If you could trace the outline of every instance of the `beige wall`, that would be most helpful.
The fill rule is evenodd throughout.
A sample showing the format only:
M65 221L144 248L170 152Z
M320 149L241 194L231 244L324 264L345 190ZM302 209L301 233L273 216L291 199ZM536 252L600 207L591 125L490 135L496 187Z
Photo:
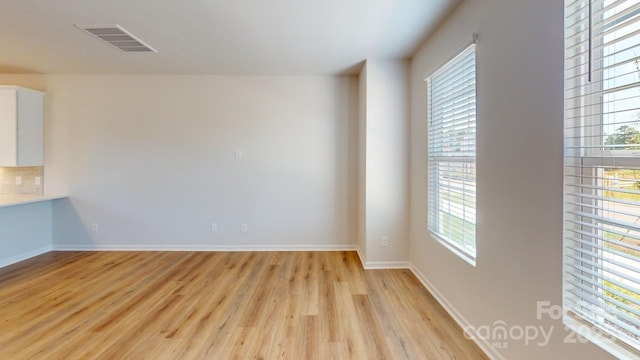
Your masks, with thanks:
M408 243L408 107L409 81L409 63L405 60L367 60L365 66L360 75L361 93L365 93L365 99L361 99L360 130L360 165L361 177L360 184L364 189L364 198L360 202L360 211L365 213L360 219L365 251L366 267L406 266ZM388 246L381 246L383 236L387 240Z
M57 201L54 205L54 247L63 248L319 248L352 248L356 243L358 169L350 165L357 163L357 79L349 77L161 76L54 75L46 78L47 97L50 103L47 114L46 191L70 195L69 201ZM244 153L241 161L234 158L238 148ZM217 222L218 232L212 233L209 226ZM248 233L241 233L241 224L248 224ZM93 223L100 225L98 233L90 230Z
M45 75L21 74L0 74L0 85L12 85L21 86L29 88L40 91L46 92L46 88L47 78ZM45 96L45 107L46 105L46 98Z
M361 260L366 261L367 252L366 209L367 198L366 195L366 150L367 138L366 134L367 108L367 65L365 61L363 65L358 78L359 83L358 124L358 190L358 249L362 258Z
M536 302L547 301L561 306L562 280L562 201L563 91L563 3L555 0L524 1L502 0L474 0L463 3L412 59L411 122L411 230L410 251L411 261L456 316L474 326L492 325L497 321L504 321L508 329L517 326L541 326L548 330L554 328L549 346L525 345L523 340L509 340L506 348L500 351L506 359L605 359L612 358L593 344L564 344L566 333L560 321L536 320ZM477 49L478 113L477 144L477 267L473 267L458 258L430 237L427 231L426 102L424 77L444 62L469 40L473 32L478 32L480 40Z

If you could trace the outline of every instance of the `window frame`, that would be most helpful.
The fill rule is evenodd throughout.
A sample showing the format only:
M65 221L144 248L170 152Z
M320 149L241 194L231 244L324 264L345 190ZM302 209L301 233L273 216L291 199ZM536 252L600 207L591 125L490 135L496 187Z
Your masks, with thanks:
M429 143L427 153L427 191L428 195L427 206L427 229L432 238L472 266L476 266L477 251L476 220L476 195L477 178L476 174L477 142L476 126L477 122L477 55L476 50L477 34L474 34L471 41L461 48L454 57L425 78L427 90L427 130ZM465 100L465 104L473 104L473 108L467 108L468 113L472 113L473 122L473 150L460 150L460 154L453 155L449 154L445 155L444 145L448 145L444 141L438 142L441 147L434 150L432 144L435 137L439 139L452 136L452 130L434 130L434 127L442 126L442 122L434 123L432 100L434 96L434 90L432 84L434 78L450 76L448 72L458 70L457 66L466 61L471 61L472 74L469 78L473 83L472 100ZM455 215L454 216L467 224L466 212L473 208L472 238L468 237L464 229L458 239L451 238L453 231L442 232L440 214L446 214L452 217L452 212L443 211L441 205L441 191L443 187L440 181L442 173L451 174L455 168L460 169L455 173L463 175L462 181L463 185L461 210L465 215L461 218ZM459 95L452 92L448 93L437 93L438 102L456 100ZM468 201L467 194L464 189L467 183L472 183L473 189L472 206L467 206ZM462 144L468 141L468 133L458 136ZM472 181L468 180L465 175L467 172L472 173ZM465 76L462 80L467 87L469 80ZM440 165L449 170L440 171ZM446 200L446 204L452 204L452 200ZM454 192L450 191L446 193L450 195ZM467 153L473 152L472 157ZM467 144L459 146L467 147Z
M608 24L606 19L607 8L625 4L625 0L606 5L607 0L566 1L565 3L565 54L564 58L565 72L565 130L563 248L563 323L570 329L612 354L621 358L640 357L640 342L624 339L630 336L617 324L623 322L621 301L608 297L618 283L613 281L621 263L616 259L616 250L610 247L616 241L606 237L609 232L625 226L622 221L609 213L616 213L615 204L621 203L605 193L610 190L605 173L609 169L640 169L640 150L616 149L607 148L605 137L610 135L605 130L605 126L624 124L625 122L608 123L606 117L617 112L605 106L615 105L615 98L606 104L604 96L639 86L634 82L626 86L604 85L616 77L604 76L606 71L631 60L605 65L607 44L604 37L618 14L612 14ZM586 63L574 60L588 55ZM575 80L588 74L589 80ZM586 36L589 45L581 44L586 40L578 40ZM614 46L618 40L614 37L609 46ZM639 335L639 328L630 334ZM640 19L634 19L635 23L640 23ZM599 26L593 25L594 18ZM634 287L621 287L626 290Z

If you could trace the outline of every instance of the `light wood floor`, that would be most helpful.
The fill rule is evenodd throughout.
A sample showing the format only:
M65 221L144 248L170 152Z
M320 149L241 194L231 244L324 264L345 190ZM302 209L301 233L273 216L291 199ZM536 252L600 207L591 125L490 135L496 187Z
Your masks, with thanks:
M52 252L0 270L0 359L368 359L487 359L475 345L464 338L461 330L408 270L363 270L355 252Z

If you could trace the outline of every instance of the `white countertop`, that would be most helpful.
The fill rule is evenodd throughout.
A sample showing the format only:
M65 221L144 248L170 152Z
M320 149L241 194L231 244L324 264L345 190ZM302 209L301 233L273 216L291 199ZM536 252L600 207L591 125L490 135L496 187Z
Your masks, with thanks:
M58 199L67 197L63 195L0 195L0 207L6 207L27 204Z

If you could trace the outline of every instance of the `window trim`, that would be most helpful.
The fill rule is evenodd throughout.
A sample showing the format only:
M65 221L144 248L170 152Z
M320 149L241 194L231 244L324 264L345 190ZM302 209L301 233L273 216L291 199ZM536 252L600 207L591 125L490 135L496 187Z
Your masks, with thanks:
M604 47L614 45L619 39L612 39L610 44L603 39L610 24L605 17L606 12L620 5L625 6L626 0L606 5L606 0L588 0L584 1L564 1L564 20L565 30L564 79L565 129L563 239L563 323L569 328L611 354L620 358L639 357L640 353L639 342L626 339L628 335L619 329L625 317L618 314L625 307L601 294L610 291L616 293L605 283L612 280L619 270L614 251L606 246L615 242L605 237L604 233L616 228L626 226L622 220L604 214L610 211L617 214L615 208L601 207L604 202L621 203L609 200L613 197L602 194L611 189L603 183L606 177L602 173L608 168L640 168L640 151L607 147L604 138L607 134L604 130L608 124L606 115L613 112L604 107L617 101L606 102L603 95L630 88L640 88L638 81L624 86L607 88L605 83L613 78L606 76L604 63L606 56ZM620 13L633 12L621 24L639 14L640 8L632 4ZM639 332L626 330L637 337ZM640 17L633 20L635 24L640 23ZM613 14L609 19L615 19L619 14ZM609 68L619 65L614 61ZM575 60L587 58L584 62Z
M474 33L470 41L460 48L455 55L429 75L425 75L424 79L427 86L427 134L431 129L431 79L456 66L459 60L464 61L471 53L474 57L473 64L473 77L476 84L473 93L474 98L477 102L477 60L476 45L478 41L478 35ZM476 267L477 249L477 237L475 230L478 224L474 222L473 246L473 250L465 249L463 245L434 230L428 216L427 221L427 230L431 237L446 248L472 266ZM432 204L433 201L439 202L430 198L431 194L439 191L432 189L432 186L439 187L431 182L432 177L431 166L431 161L444 162L448 162L456 164L471 164L475 167L477 163L477 134L474 138L474 143L473 156L431 156L431 147L427 152L427 176L428 184L427 188L428 200L426 204L428 214L431 212ZM475 118L474 124L477 124L477 104L474 108ZM477 177L474 181L474 185L477 185ZM474 198L474 209L477 202Z

